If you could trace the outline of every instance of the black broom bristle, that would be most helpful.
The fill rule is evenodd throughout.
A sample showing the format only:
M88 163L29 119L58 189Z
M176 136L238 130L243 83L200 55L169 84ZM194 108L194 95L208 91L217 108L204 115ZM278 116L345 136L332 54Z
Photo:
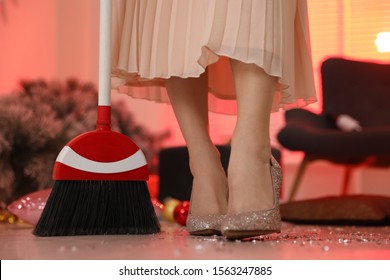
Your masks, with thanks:
M97 235L114 234L152 234L160 231L160 225L152 204L149 192L145 181L56 181L39 221L34 230L34 235L41 236Z

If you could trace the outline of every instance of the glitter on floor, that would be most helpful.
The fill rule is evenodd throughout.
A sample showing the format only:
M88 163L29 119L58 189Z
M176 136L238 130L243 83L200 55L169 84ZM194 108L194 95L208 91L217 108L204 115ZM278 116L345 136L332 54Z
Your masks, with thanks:
M0 224L0 259L115 259L184 259L252 259L287 260L291 259L302 260L316 259L320 260L327 259L332 260L337 259L390 260L390 227L362 227L298 225L283 223L282 233L239 241L229 241L220 236L202 237L190 236L183 227L176 224L162 223L162 233L151 235L88 236L48 237L44 238L32 236L32 227L14 225Z

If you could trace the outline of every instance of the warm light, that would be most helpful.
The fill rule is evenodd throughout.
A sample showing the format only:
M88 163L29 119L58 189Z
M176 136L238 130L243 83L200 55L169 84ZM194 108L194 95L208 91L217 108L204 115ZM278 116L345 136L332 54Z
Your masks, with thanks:
M390 52L390 32L381 32L377 34L377 38L375 41L375 42L378 52L384 53L386 52Z

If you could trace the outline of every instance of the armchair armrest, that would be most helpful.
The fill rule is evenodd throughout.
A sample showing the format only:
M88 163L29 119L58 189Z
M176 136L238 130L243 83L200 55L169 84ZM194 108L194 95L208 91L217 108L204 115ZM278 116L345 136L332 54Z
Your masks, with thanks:
M286 111L285 115L286 125L297 124L303 126L315 127L319 129L327 129L329 128L334 129L335 127L334 122L331 118L331 117L320 114L317 114L307 110L303 109L292 109L288 111Z
M330 117L323 115L319 115L303 109L294 109L286 112L286 125L278 132L277 139L282 146L293 151L303 151L309 154L324 157L344 157L349 156L357 158L380 155L390 155L390 126L383 126L372 128L367 128L360 132L346 132L339 129L335 126L334 122Z

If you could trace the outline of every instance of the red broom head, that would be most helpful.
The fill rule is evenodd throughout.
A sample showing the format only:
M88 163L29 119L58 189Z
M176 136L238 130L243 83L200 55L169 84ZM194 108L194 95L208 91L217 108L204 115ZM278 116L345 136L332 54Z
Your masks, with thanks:
M148 180L148 172L147 163L144 154L137 145L126 136L122 134L108 130L97 129L96 131L88 132L81 135L70 141L62 150L58 156L54 166L53 175L53 180L103 180L126 181L144 181Z

